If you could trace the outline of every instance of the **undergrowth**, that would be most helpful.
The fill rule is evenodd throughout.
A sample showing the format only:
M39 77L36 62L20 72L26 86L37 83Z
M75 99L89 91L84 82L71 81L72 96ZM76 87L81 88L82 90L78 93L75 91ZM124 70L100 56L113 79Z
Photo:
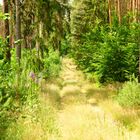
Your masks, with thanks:
M0 117L0 139L5 140L9 139L13 140L26 139L24 140L30 139L36 135L38 136L37 139L47 139L53 134L58 131L55 125L55 119L54 114L51 107L44 105L42 109L39 95L41 87L41 81L45 78L51 77L55 77L59 75L60 67L61 63L60 62L60 57L58 53L52 50L48 52L50 53L44 52L46 56L45 58L41 58L37 53L36 49L26 50L22 49L22 58L20 62L20 67L16 60L15 48L11 49L12 58L11 56L11 62L5 61L5 51L3 39L1 39L0 44L1 48L0 49ZM37 135L37 127L40 127L40 131L41 131L39 135ZM29 134L33 131L33 133ZM36 128L36 130L33 129Z
M127 82L125 82L122 88L122 89L119 90L119 94L117 95L117 99L120 104L127 107L139 107L140 105L140 84L139 84L137 79L136 78L134 79L133 77L133 79Z
M60 134L56 121L56 110L46 102L44 97L39 97L39 102L30 107L28 105L23 107L21 110L21 112L17 120L11 123L11 124L6 131L5 135L3 139L6 140L28 140L41 140L54 139L56 140L60 138Z

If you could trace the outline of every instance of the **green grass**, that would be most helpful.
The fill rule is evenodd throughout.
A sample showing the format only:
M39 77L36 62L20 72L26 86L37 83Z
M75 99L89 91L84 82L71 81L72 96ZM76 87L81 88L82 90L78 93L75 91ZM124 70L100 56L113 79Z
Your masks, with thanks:
M47 102L46 101L45 95L38 98L40 99L39 104L35 104L31 109L29 106L24 107L20 115L16 121L17 122L13 122L7 130L4 140L55 140L53 139L57 140L60 138L60 134L56 121L56 116L57 114L55 108L54 108Z

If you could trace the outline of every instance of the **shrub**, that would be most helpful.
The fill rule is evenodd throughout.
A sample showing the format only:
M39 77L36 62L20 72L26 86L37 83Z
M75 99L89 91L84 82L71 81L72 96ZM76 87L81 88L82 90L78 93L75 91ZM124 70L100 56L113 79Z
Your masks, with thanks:
M47 57L47 53L43 61L44 63L44 70L43 74L45 78L57 77L59 74L61 62L60 59L59 52L55 51L51 49L50 49Z
M67 37L64 41L63 39L61 43L60 54L63 55L67 55L70 49L69 37Z
M117 97L118 102L122 105L128 107L135 107L140 105L140 84L139 84L137 79L133 79L133 80L127 82L123 85L122 89L119 90L119 93Z

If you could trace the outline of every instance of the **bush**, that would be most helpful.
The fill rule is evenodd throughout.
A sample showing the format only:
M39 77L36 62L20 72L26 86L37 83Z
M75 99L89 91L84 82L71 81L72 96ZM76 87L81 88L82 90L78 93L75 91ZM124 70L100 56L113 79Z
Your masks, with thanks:
M65 56L63 55L67 55L70 49L69 37L68 37L64 40L62 40L61 45L60 51L60 55Z
M132 80L127 82L123 85L122 89L119 90L119 93L117 97L118 102L122 105L128 107L135 107L140 105L140 84L139 84L137 79L136 78Z
M60 74L59 73L61 66L60 68L61 63L60 56L59 57L59 52L55 51L51 49L50 49L47 57L47 53L43 61L44 63L44 69L43 74L45 78L49 78L56 77Z

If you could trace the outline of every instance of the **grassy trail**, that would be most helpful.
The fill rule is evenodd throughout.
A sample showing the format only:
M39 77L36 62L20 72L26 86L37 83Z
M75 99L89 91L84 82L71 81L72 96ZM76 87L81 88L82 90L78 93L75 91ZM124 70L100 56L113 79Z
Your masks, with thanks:
M59 127L61 134L61 140L139 140L140 138L137 131L135 130L132 131L131 127L126 128L123 124L123 121L127 120L127 116L128 118L128 123L130 123L136 115L131 111L124 112L124 111L118 104L113 102L110 98L110 97L114 92L116 90L111 87L105 88L98 88L95 84L91 83L84 79L84 76L81 71L76 70L76 66L72 60L64 57L63 62L63 67L60 75L61 83L61 88L59 92L61 97L61 108L59 112L58 110L58 119L57 119ZM121 119L125 119L121 121Z
M23 107L22 111L19 116L17 120L8 128L7 133L4 140L140 140L140 114L136 110L124 109L117 104L111 97L115 94L116 90L112 85L103 88L99 88L95 83L91 83L85 80L84 76L82 72L76 69L76 66L72 59L67 58L63 58L62 65L62 69L59 78L49 80L46 84L46 81L42 81L41 90L39 94L39 101L37 104L32 103L33 106L28 106Z

